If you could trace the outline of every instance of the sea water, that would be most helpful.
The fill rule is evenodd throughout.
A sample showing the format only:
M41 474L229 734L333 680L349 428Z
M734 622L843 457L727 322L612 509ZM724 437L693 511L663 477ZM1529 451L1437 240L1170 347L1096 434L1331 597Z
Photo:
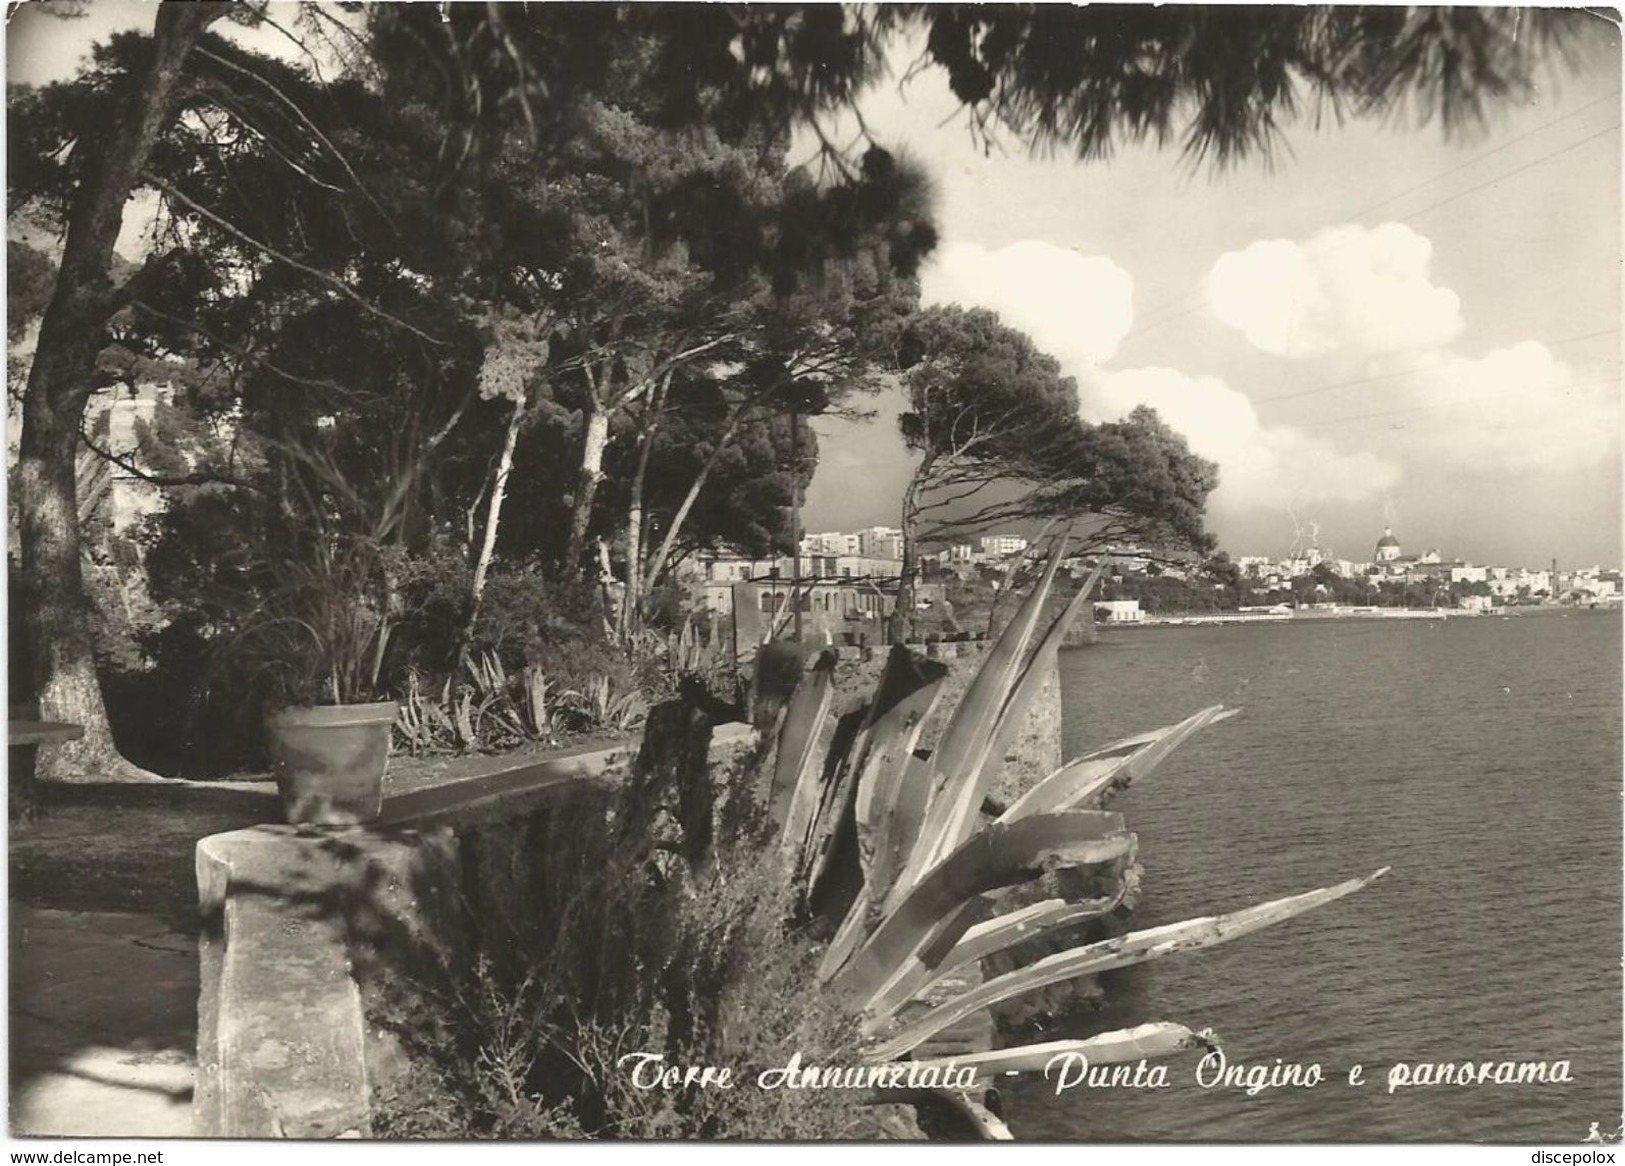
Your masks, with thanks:
M1262 1070L1232 1086L1204 1081L1199 1053L1169 1059L1168 1088L1062 1089L1036 1078L1005 1088L1007 1114L1018 1137L1107 1141L1581 1141L1593 1125L1610 1134L1621 1126L1621 616L1578 610L1442 620L1333 620L1235 626L1106 630L1095 644L1062 654L1067 755L1219 703L1244 706L1241 716L1203 731L1115 804L1138 835L1145 874L1135 928L1232 910L1392 866L1393 873L1352 897L1225 945L1107 974L1108 1009L1037 1037L1083 1036L1154 1020L1216 1030L1228 1065ZM1250 1091L1240 1082L1274 1075L1284 1084Z

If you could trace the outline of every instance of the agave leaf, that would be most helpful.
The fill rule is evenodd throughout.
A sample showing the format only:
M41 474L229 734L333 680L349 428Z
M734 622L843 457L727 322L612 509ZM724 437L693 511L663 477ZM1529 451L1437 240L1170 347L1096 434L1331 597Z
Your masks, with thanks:
M911 753L903 758L901 775L891 812L876 835L872 892L880 902L889 896L904 871L923 824L930 792L931 768L929 761Z
M1069 762L1039 782L1005 811L999 821L1014 821L1029 814L1092 804L1112 788L1121 788L1146 775L1176 748L1201 728L1218 720L1224 711L1221 704L1202 710L1181 722L1132 739L1132 748L1112 747Z
M873 1057L883 1060L897 1059L937 1032L978 1011L1030 991L1082 975L1109 970L1184 951L1213 946L1288 919L1353 893L1389 872L1386 866L1373 874L1309 892L1263 903L1229 914L1200 918L1142 931L1057 953L994 979L936 1007L890 1036L874 1050ZM864 1026L871 1032L883 1025L883 1018L871 1017Z
M1053 899L1043 900L990 919L968 930L944 962L944 969L985 958L1015 944L1037 938L1050 931L1111 913L1122 903L1126 888L1121 885L1110 895L1079 900Z
M943 979L964 967L1015 945L1111 912L1121 903L1126 892L1126 884L1121 884L1113 895L1075 901L1048 899L975 924L966 931L936 966L932 967L921 961L888 983L871 1003L870 1010L879 1015L890 1015Z
M819 803L802 847L797 876L812 904L826 887L834 883L835 862L846 854L847 830L855 831L853 816L857 774L855 759L862 755L866 747L868 709L860 709L842 716L838 721L826 759ZM819 901L818 911L833 920L843 919L852 903ZM855 870L852 881L861 885L861 870ZM855 867L857 856L851 855Z
M1080 756L1077 760L1099 759L1132 753L1142 746L1159 740L1172 726L1165 726L1160 728L1139 733L1116 740ZM1210 724L1218 724L1239 715L1243 710L1239 707L1223 710L1214 717Z
M836 654L830 650L807 657L801 678L786 708L779 730L776 756L767 801L770 817L775 826L783 829L795 803L800 801L801 832L805 829L821 770L814 760L820 736L833 696L833 682ZM798 833L794 844L799 845L801 839Z
M902 876L894 883L888 905L893 905L936 863L963 839L953 831L981 806L978 783L985 758L1000 717L1020 674L1065 548L1064 541L1054 548L1044 573L983 660L948 722L932 757L933 779L925 819Z
M932 1059L907 1063L916 1072L929 1068L971 1068L977 1072L977 1086L984 1088L996 1084L1001 1077L1037 1072L1048 1078L1057 1059L1062 1058L1061 1069L1078 1058L1086 1058L1088 1065L1093 1066L1159 1058L1197 1049L1212 1050L1217 1045L1210 1031L1196 1032L1185 1026L1167 1022L1154 1022L1101 1034L1085 1039L1059 1040L956 1056L950 1059Z
M1045 682L1054 675L1058 653L1066 634L1102 575L1105 566L1102 562L1097 566L1050 627L1023 671L1016 686L1000 711L995 728L986 741L979 759L976 780L967 786L930 860L936 862L969 837L975 828L985 795L1002 767L1024 719Z
M882 900L901 867L924 816L930 768L913 755L921 730L940 696L948 666L916 655L901 646L894 646L880 681L866 734L865 753L859 766L855 810L860 856L865 871L867 892L872 899Z
M819 977L826 981L835 975L870 932L874 905L902 867L924 814L930 768L913 753L920 731L938 699L948 667L922 657L901 646L894 646L877 688L876 698L848 754L857 760L853 815L863 882L820 964Z
M838 725L829 717L827 711L806 759L800 768L785 809L785 819L780 831L780 850L786 861L787 869L793 874L809 869L807 848L826 793L832 743L838 734Z
M827 983L842 969L869 933L871 923L870 914L875 906L866 888L857 895L823 955L817 970L817 978L820 983Z
M903 773L892 812L875 834L867 876L820 966L820 980L828 980L840 969L869 935L878 919L877 898L882 892L876 888L889 887L903 868L925 812L930 776L929 763L911 754L903 760ZM860 827L859 844L864 845Z
M937 927L974 899L990 891L1022 883L1052 868L1109 862L1127 853L1133 844L1119 813L1068 812L1033 816L1014 823L989 825L934 868L895 907L885 910L880 924L841 974L837 988L862 1007L892 978L905 973L909 959L920 959L928 940L938 950L937 963L976 919L965 918L959 935L944 936Z
M908 976L926 976L952 949L968 929L991 918L996 908L990 896L976 895L951 909L927 929L920 937L913 952L902 960L881 985L882 992L899 979ZM875 922L883 917L876 912L858 939L873 932ZM852 1003L854 1011L861 1011L862 998L854 998ZM841 992L852 977L848 976L835 986ZM844 966L841 971L850 971Z

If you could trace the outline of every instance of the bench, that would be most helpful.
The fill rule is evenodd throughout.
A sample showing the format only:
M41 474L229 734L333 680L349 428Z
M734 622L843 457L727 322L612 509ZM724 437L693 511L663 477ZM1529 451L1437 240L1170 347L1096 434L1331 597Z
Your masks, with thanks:
M84 727L71 723L10 719L8 723L8 760L9 820L26 821L32 818L35 810L35 772L37 749L43 745L61 744L83 738Z

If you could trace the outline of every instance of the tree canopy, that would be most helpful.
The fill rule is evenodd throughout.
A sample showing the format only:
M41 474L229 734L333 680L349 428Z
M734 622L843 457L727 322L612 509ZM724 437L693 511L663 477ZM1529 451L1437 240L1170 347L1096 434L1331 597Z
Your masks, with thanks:
M1129 541L1171 552L1209 550L1213 541L1202 525L1206 497L1218 483L1216 466L1192 454L1184 440L1143 405L1121 421L1091 425L1081 420L1076 384L1023 333L1004 324L989 310L939 306L921 310L903 326L896 351L909 408L898 417L904 443L919 456L902 499L903 583L894 638L905 635L921 543L940 543L997 525L1058 520L1082 535L1081 549Z
M27 629L41 714L90 726L76 764L118 771L94 673L75 501L88 409L116 348L125 374L145 361L190 368L176 402L224 436L187 452L183 489L269 493L289 525L382 539L411 552L451 539L473 568L472 607L491 556L528 557L560 576L593 577L617 558L629 609L689 545L762 546L788 483L809 473L810 442L791 465L792 417L872 386L916 294L912 278L938 242L929 182L885 142L831 143L823 125L883 77L887 52L917 37L920 68L940 68L983 136L998 127L1033 145L1103 158L1119 140L1177 141L1194 161L1269 152L1281 123L1307 103L1335 115L1391 115L1409 106L1459 127L1529 85L1537 62L1588 17L1549 10L991 6L370 4L349 24L319 5L303 7L303 35L341 50L337 73L248 51L212 30L219 19L265 20L264 3L194 5L161 3L152 35L120 34L96 49L90 70L68 83L9 92L8 187L12 210L45 215L64 240L53 280L27 252L12 252L14 307L40 311L40 338L26 383L15 485L21 558L16 609ZM1009 432L947 458L959 474L995 463L1046 486L1022 504L1140 524L1195 541L1211 474L1151 415L1091 428L1061 418L1070 388L1041 355L979 323L991 346L975 362L919 375L918 449L962 447L954 400ZM153 247L134 270L123 270L113 248L130 197L144 190L160 203ZM502 539L502 498L521 487L534 514L562 507L562 522ZM1042 400L1043 443L998 400ZM798 130L823 143L814 165L792 169L786 149Z

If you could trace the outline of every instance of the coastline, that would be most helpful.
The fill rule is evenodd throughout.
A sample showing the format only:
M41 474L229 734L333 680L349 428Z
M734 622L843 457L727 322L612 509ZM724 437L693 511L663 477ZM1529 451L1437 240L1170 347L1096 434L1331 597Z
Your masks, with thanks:
M1147 615L1140 619L1096 624L1096 631L1156 627L1210 626L1234 624L1279 624L1355 620L1419 620L1521 618L1537 616L1564 617L1577 613L1617 613L1625 609L1619 603L1589 607L1533 606L1498 608L1482 611L1439 608L1308 608L1277 612L1210 612L1175 615Z

